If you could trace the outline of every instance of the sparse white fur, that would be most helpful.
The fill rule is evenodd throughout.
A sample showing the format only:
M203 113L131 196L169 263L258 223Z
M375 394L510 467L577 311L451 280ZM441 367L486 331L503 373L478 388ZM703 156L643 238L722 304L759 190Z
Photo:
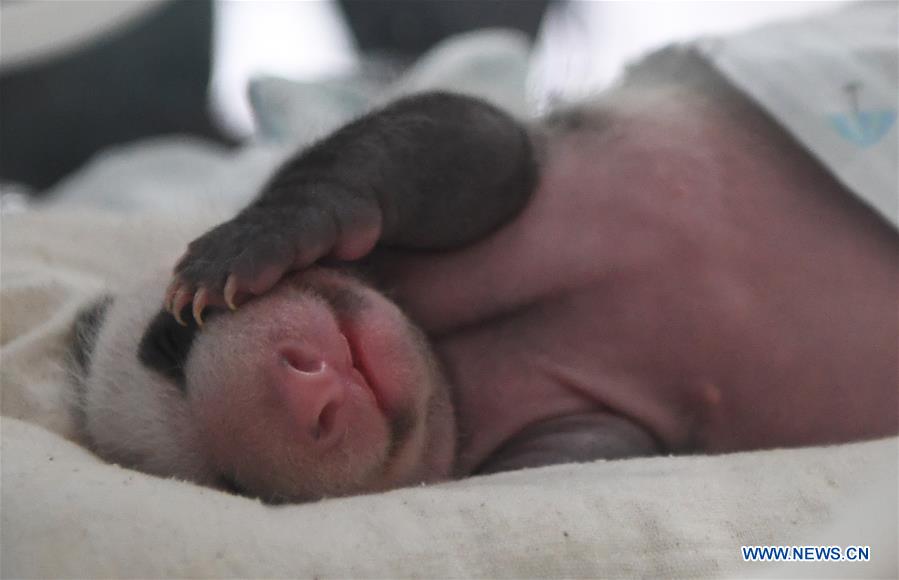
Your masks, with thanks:
M139 363L137 357L139 341L149 321L160 310L166 277L160 274L149 284L145 281L118 295L110 306L97 338L97 344L104 345L94 352L82 402L86 410L84 427L91 445L98 454L113 461L129 464L143 471L166 476L174 476L201 482L212 482L214 476L199 448L196 423L191 417L188 401L173 383Z

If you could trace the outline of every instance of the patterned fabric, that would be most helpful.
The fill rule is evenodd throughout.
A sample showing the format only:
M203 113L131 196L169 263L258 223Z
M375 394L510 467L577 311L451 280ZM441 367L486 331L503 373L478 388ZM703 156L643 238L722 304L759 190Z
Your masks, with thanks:
M699 42L700 49L727 78L756 101L830 170L834 176L894 226L899 227L897 166L899 153L896 120L899 95L899 2L863 2L807 19L769 25L730 37L706 39Z

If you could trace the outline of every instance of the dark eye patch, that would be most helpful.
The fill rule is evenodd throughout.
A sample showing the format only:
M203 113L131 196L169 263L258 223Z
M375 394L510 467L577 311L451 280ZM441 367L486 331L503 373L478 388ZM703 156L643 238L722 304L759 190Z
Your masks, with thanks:
M182 392L186 392L186 385L184 371L184 365L197 332L198 328L195 322L188 316L188 326L181 326L171 314L164 310L163 309L152 319L140 342L138 349L138 358L144 365L168 378L174 380Z

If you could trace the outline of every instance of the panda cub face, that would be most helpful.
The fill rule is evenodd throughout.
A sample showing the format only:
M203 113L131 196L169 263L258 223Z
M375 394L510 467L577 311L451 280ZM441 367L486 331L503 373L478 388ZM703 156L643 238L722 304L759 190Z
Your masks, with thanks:
M315 268L288 276L265 295L254 298L235 311L209 311L202 329L191 319L185 327L162 308L166 276L140 282L114 296L104 296L79 315L73 352L78 398L76 411L89 446L104 459L153 474L170 476L275 501L300 501L387 489L447 478L454 464L455 421L448 384L425 337L390 300L351 274L325 268Z

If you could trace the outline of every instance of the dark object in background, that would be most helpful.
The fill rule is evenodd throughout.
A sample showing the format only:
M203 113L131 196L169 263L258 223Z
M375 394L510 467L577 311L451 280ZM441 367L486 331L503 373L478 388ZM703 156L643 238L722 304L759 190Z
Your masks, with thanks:
M0 180L24 183L38 190L46 188L82 164L97 151L112 144L127 142L147 136L171 133L189 133L221 141L225 140L209 115L207 88L211 70L212 0L191 0L166 4L135 22L71 53L0 74Z
M536 36L543 16L547 8L554 0L338 0L357 41L360 51L379 53L408 60L416 57L447 36L479 28L492 27L514 28L525 33L533 40Z

